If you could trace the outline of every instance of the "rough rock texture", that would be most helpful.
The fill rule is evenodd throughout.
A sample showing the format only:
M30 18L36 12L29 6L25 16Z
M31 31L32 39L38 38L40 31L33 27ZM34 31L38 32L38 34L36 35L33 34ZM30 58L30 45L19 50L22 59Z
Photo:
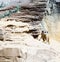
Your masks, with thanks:
M4 34L2 34L3 38L4 36L3 41L0 41L0 62L60 62L60 52L57 51L49 45L46 44L41 41L39 41L36 39L40 33L40 32L43 28L45 26L41 26L44 25L42 20L44 16L45 12L46 5L46 1L45 0L43 1L31 3L27 5L26 3L26 5L22 5L18 12L14 13L11 14L11 15L0 20L0 27L2 28L0 28L2 31L0 32Z

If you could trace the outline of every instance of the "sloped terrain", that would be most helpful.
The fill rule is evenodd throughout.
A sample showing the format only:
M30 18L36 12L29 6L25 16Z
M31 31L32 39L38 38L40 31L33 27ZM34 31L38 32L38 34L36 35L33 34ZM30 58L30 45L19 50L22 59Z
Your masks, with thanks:
M15 11L16 10L12 10L13 13L9 13L11 14L9 16L5 16L5 17L0 19L0 37L1 35L0 40L0 62L60 62L60 51L58 47L60 47L60 43L55 43L55 40L51 39L50 40L50 44L47 43L49 42L43 43L41 39L39 42L40 37L38 40L38 37L41 33L42 30L48 31L49 30L47 26L46 28L46 23L48 23L47 21L43 21L45 20L44 18L46 6L46 1L44 0L43 1L37 2L32 3L23 5L21 6L17 6L19 7L14 6L14 8L18 9L15 13ZM9 11L11 8L9 8L8 10ZM6 9L3 11L4 12ZM13 9L13 6L12 8ZM49 32L50 34L50 31Z

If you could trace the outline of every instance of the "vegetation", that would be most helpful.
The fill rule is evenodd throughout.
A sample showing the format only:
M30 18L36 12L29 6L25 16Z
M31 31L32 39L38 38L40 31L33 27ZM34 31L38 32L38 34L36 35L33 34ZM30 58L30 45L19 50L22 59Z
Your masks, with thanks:
M8 10L4 12L6 13L2 14L0 14L0 18L5 18L3 17L9 16L13 13L15 13L20 10L20 7L19 6L15 6L17 7L12 10ZM2 7L2 6L1 5L1 7Z

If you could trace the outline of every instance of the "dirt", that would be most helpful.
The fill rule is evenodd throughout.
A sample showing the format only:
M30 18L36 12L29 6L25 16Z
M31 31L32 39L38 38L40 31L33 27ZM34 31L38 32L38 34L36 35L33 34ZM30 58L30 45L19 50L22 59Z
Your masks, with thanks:
M58 41L60 41L60 20L59 22L60 18L59 15L52 15L54 16L50 15L45 17L45 21L47 25L50 35L50 37Z

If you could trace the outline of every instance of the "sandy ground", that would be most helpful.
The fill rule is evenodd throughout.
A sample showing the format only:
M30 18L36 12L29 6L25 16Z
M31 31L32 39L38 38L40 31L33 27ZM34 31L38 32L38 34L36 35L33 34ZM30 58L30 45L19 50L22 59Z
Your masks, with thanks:
M45 16L45 21L47 25L50 35L50 37L58 41L60 41L60 15L56 14L52 15L50 15L46 17Z
M15 58L12 58L14 60L14 62L57 62L57 61L60 62L60 43L56 42L56 41L51 39L50 41L51 41L49 45L48 43L43 43L42 41L38 41L39 40L33 39L33 37L31 37L30 35L29 36L26 34L26 36L23 37L24 38L24 40L22 40L20 39L20 41L18 41L16 40L16 41L10 42L10 41L5 41L5 42L2 42L0 41L0 51L5 49L5 48L13 48L14 51L14 48L17 48L18 49L19 54L21 54L21 52L19 52L21 50L22 51L23 55L22 55L22 58L17 58L16 56ZM12 54L13 53L13 55L15 55L16 51L15 52L12 52L9 50L9 52L8 52L8 50L7 51L5 50L6 57L8 55ZM26 54L26 57L25 57L25 54ZM10 58L9 60L11 60ZM9 53L11 53L9 54ZM3 52L3 51L2 51ZM6 53L7 52L7 53ZM1 54L1 53L0 53ZM1 59L1 58L0 58Z

